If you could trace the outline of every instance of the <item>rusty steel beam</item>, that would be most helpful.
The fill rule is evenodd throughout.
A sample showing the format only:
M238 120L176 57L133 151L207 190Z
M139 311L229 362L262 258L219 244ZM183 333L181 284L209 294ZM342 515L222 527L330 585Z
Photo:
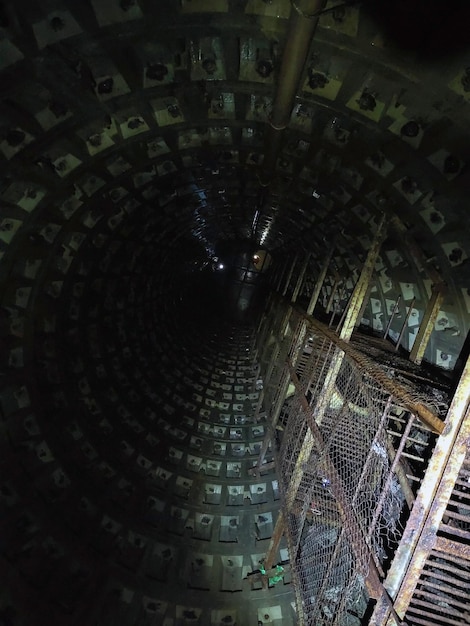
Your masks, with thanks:
M385 223L385 216L383 216L379 225L374 242L368 254L362 271L348 305L348 312L340 334L340 339L346 346L352 334L361 308L363 297L369 286L377 257L386 232ZM317 424L321 423L335 388L336 380L345 356L345 351L337 347L331 361L320 391L315 402L315 419ZM310 428L307 432L296 462L288 492L289 500L287 504L289 510L294 501L303 476L303 465L308 460L314 444ZM311 324L313 318L307 317ZM337 337L336 333L331 332L334 337Z
M411 415L403 433L397 450L392 461L387 478L382 487L382 492L377 503L367 537L369 541L375 529L375 525L381 513L395 473L401 485L400 477L397 472L397 468L399 464L401 454L403 451L406 444L406 440L411 430L414 420L414 416ZM391 403L391 399L388 400L387 407L387 415L389 411ZM387 436L387 443L390 443L391 448L393 449L393 447ZM405 484L409 487L407 480Z
M349 340L360 317L362 309L372 278L373 273L375 269L375 265L382 243L385 238L387 230L386 225L386 217L383 215L377 229L373 243L368 253L358 281L355 286L348 305L348 310L340 334L341 339Z
M423 568L431 550L435 547L437 533L467 450L467 442L470 436L470 410L467 410L463 418L463 422L450 452L446 463L441 474L439 485L433 499L417 544L395 600L395 608L399 615L404 615L412 597Z
M279 514L277 519L270 542L265 558L265 569L267 570L272 568L274 564L281 540L285 530L285 521L284 516L282 510L279 510Z
M391 314L384 333L383 338L386 339L387 337L392 324L395 316L399 309L399 304L401 300L402 297L400 293L397 298L392 312Z
M434 545L434 550L438 551L446 555L450 555L457 558L466 560L470 562L470 545L467 543L463 543L452 540L442 537L436 537Z
M307 308L307 314L311 315L313 312L319 297L330 263L335 249L335 243L330 248L319 274Z
M436 543L436 535L457 477L464 460L470 435L470 357L467 361L445 421L445 432L438 439L399 545L384 584L390 596L394 599L396 612L403 617L413 595L422 568L426 559ZM379 600L375 608L371 623L381 626L389 624L389 607Z
M376 564L359 523L356 518L352 504L348 499L343 486L343 482L333 462L328 454L321 454L326 474L330 481L330 488L334 498L347 535L351 543L352 551L360 558L361 551L366 551L369 555L369 572L364 582L370 597L377 599L383 595L384 591ZM289 371L297 392L314 445L323 453L325 446L323 436L317 423L315 415L302 390L300 382L294 368L289 363ZM294 500L291 496L287 504L287 511L291 510ZM289 484L288 494L291 495L291 488Z
M433 286L430 300L427 306L411 351L409 357L410 360L419 365L422 361L423 357L431 336L437 316L439 312L444 296L446 287L442 284Z
M409 319L411 315L415 302L415 298L413 298L412 301L409 306L403 324L395 347L395 351L398 351L400 345Z
M319 322L313 318L309 317L311 327L318 333L322 334L328 338L350 358L358 367L364 371L388 392L399 400L402 405L416 415L421 421L438 434L442 433L444 429L444 423L427 407L420 402L416 402L406 388L397 381L392 379L386 374L384 370L371 359L345 341L323 323Z
M296 284L291 298L291 303L295 303L302 287L305 274L307 269L311 254L307 254L303 264L302 265L300 271L298 275Z
M411 510L415 500L415 497L407 477L406 472L399 457L399 451L401 455L401 443L404 439L402 438L400 445L399 450L395 451L392 443L388 437L386 441L387 452L394 468L395 473L399 482L408 507ZM394 461L398 459L396 463Z
M282 295L285 296L287 293L293 273L297 262L298 256L299 255L295 255L287 275L287 277L285 281L284 287L282 291Z
M257 470L260 471L271 441L273 437L279 418L280 414L287 392L289 384L289 377L287 373L283 378L280 384L280 392L274 407L270 412L270 421L269 426L263 440L256 466Z
M330 296L329 297L326 308L326 313L328 314L333 303L334 298L336 294L338 287L340 283L340 279L338 275L335 279Z

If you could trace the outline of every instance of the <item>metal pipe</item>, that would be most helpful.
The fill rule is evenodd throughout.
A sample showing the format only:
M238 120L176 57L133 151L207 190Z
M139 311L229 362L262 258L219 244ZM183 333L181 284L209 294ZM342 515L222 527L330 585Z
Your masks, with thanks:
M303 284L304 278L308 265L311 255L309 252L306 257L299 273L295 287L291 299L291 303L295 303L300 292L301 288Z
M386 235L387 230L386 225L386 217L384 213L381 219L376 232L374 241L369 251L359 278L354 289L348 306L348 310L340 335L341 339L349 341L357 322L360 321L360 316L372 278L377 258L379 254L382 243Z
M282 294L284 296L286 295L290 285L290 283L298 257L298 253L294 258L293 260L286 279Z
M398 310L400 301L401 301L401 294L398 296L388 322L384 335L384 339L387 338L391 325L396 314Z
M327 0L298 0L291 10L286 41L277 83L277 90L274 100L270 123L265 134L263 166L260 183L267 187L271 181L281 146L282 132L288 125L297 91L298 84L307 58L311 42L320 16L310 17L323 9Z
M395 348L395 351L398 351L400 345L410 316L412 312L414 306L415 300L415 298L413 298L412 302L411 302L405 317Z
M315 286L308 305L307 310L307 314L311 315L313 312L322 288L328 269L330 263L335 249L335 245L332 245L326 257L323 265L319 275L316 281Z

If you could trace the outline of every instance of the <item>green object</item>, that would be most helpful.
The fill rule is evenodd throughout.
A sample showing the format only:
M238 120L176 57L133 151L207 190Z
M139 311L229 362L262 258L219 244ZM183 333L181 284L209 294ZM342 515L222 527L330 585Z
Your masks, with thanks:
M271 577L269 577L268 581L270 585L274 585L282 580L283 576L282 577L282 572L284 572L284 568L282 566L278 565L277 564L276 569L277 574Z
M266 573L266 571L263 565L262 566L261 564L260 569L261 574L265 575Z
M277 583L283 579L282 575L277 575L272 577L271 578L270 576L268 580L270 585L273 584L273 585Z

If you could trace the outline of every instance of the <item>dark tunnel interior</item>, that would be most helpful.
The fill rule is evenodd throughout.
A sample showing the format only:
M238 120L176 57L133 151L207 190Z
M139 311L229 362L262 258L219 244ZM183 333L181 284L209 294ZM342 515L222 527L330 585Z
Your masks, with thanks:
M277 469L288 444L281 444L294 393L292 383L282 391L280 427L272 426L265 382L275 366L262 354L295 331L287 323L261 345L263 323L274 302L293 302L339 333L374 245L379 244L354 324L367 353L381 340L393 354L395 371L408 361L412 379L430 382L452 398L468 358L470 318L469 140L470 136L470 10L467 1L275 0L3 0L0 7L0 626L264 626L314 625L295 612L300 593L291 567L287 534L279 541L273 563L282 569L261 576L284 501ZM315 625L372 625L373 602L361 591L354 607L336 618L325 609ZM409 475L431 450L429 432L410 443ZM469 623L464 599L459 606L446 624ZM385 545L387 568L399 540ZM421 352L416 353L425 324L430 328ZM357 400L352 409L358 417L366 405ZM409 616L401 624L429 624ZM306 523L301 541L312 541ZM253 472L262 453L265 467ZM306 334L304 356L312 351ZM326 590L339 598L340 587ZM308 388L302 399L315 400Z

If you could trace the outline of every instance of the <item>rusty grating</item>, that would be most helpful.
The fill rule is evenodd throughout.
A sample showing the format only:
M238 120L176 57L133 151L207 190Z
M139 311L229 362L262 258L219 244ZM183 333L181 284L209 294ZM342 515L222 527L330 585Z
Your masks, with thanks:
M417 583L406 612L404 622L408 624L421 624L427 626L461 625L470 623L470 452L468 449L459 472L436 536Z

